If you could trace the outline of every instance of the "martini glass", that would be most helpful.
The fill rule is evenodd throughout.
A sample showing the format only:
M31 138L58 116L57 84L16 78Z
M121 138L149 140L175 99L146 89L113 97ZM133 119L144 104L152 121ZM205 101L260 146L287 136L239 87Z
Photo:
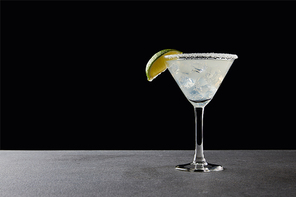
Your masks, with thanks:
M165 56L168 60L168 68L173 77L188 100L194 106L195 122L195 154L192 162L187 164L177 165L175 169L179 170L193 172L199 172L222 171L223 167L219 165L207 163L207 162L204 156L203 145L203 118L205 106L211 101L231 66L234 60L238 58L237 55L216 53L183 53L185 54L169 55Z

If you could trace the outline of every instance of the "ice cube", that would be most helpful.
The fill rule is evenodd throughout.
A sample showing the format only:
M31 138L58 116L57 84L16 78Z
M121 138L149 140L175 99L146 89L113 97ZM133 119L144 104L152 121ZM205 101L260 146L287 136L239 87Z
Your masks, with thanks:
M195 79L186 77L183 81L183 86L187 88L190 88L194 86L195 84Z
M200 86L204 86L208 84L206 80L204 79L206 78L200 78L197 83L199 87Z
M200 73L204 71L203 70L202 68L197 68L195 67L191 70L194 72Z
M179 71L184 74L188 74L192 72L192 67L189 66L179 65Z

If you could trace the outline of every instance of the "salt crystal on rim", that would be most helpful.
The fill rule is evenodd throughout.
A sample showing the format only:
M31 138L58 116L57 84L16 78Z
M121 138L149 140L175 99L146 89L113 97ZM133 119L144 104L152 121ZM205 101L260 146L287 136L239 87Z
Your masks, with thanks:
M238 56L234 54L218 53L182 53L184 54L180 54L168 55L164 56L165 58L170 59L176 58L187 59L221 59L225 60L232 59L237 59L238 57Z

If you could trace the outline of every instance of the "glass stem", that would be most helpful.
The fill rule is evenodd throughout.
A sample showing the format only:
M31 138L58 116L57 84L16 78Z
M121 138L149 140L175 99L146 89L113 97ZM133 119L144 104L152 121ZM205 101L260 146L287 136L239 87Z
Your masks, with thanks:
M207 163L204 156L203 149L203 122L204 108L202 107L194 107L195 119L195 152L193 162L193 164L198 165L207 165Z

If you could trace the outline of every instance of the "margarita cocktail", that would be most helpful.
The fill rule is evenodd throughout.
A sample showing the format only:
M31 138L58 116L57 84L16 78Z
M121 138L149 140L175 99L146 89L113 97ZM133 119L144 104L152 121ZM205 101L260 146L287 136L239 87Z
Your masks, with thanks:
M201 172L220 171L224 169L221 165L212 164L208 164L204 156L203 147L203 123L204 107L211 101L231 66L234 60L238 58L237 55L216 53L197 53L183 54L179 50L167 49L168 51L163 50L153 56L148 63L146 67L146 74L149 81L153 80L155 77L168 68L173 77L184 94L194 108L195 118L195 154L192 162L176 166L176 169L192 172Z

